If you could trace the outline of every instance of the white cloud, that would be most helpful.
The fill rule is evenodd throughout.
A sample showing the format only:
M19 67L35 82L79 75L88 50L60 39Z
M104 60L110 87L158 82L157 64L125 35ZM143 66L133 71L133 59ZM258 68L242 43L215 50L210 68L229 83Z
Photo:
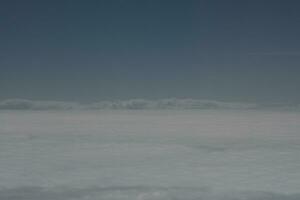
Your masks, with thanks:
M171 98L169 99L150 100L142 99L134 99L119 101L103 101L87 104L81 104L74 102L50 101L37 101L21 99L11 99L0 101L0 109L17 110L59 110L82 109L127 109L131 110L140 109L250 109L258 107L256 104L244 103L224 102L209 100L187 99L183 99Z
M219 111L214 110L202 112L169 111L113 112L29 112L0 112L0 164L0 199L11 200L50 200L54 200L137 199L175 199L194 200L198 199L217 200L294 200L299 199L299 163L299 121L300 115L291 112Z

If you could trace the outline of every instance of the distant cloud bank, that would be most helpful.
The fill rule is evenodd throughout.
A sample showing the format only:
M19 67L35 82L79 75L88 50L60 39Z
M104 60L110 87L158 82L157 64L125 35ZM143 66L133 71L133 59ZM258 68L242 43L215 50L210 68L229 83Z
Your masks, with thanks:
M139 186L126 186L121 187L115 186L103 188L92 187L86 188L68 188L64 187L60 188L27 187L9 188L0 189L0 199L19 200L23 200L27 199L34 200L54 200L52 199L61 200L68 200L97 199L123 199L124 196L127 199L155 199L159 200L166 199L197 199L220 200L292 200L296 200L300 198L300 193L290 194L269 192L267 191L222 191L214 190L209 187L198 188L194 187L161 187Z
M81 106L77 103L72 102L54 101L38 101L23 99L8 99L6 100L0 101L0 109L17 110L63 110L76 109L80 107Z
M114 101L102 101L93 103L85 104L81 104L76 102L54 101L41 101L22 99L9 99L0 101L0 110L83 110L101 110L105 109L114 110L122 110L155 109L257 109L272 108L291 109L300 108L300 105L284 105L280 104L274 105L260 105L252 103L225 102L210 100L188 99L183 99L172 98L168 99L151 100L143 99L118 100Z

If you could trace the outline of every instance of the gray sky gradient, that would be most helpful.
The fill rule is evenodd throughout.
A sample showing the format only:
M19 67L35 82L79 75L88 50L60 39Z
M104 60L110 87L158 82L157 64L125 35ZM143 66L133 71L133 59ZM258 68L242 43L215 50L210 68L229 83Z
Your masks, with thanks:
M0 99L17 98L76 101L87 102L101 100L144 98L152 99L173 97L185 98L213 99L223 101L268 102L277 102L300 103L300 65L300 12L300 2L295 0L282 0L250 1L230 0L226 1L170 0L136 1L130 0L100 1L52 0L39 1L1 0L0 5Z

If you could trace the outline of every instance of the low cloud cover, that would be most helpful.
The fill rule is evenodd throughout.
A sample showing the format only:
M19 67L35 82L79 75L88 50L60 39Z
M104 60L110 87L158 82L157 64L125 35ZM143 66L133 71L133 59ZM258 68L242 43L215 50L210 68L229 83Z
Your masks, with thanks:
M99 110L103 109L118 110L122 110L155 109L289 109L298 110L300 107L298 104L260 104L252 103L230 102L225 102L212 100L186 99L171 98L167 99L160 99L156 100L142 99L116 100L108 101L102 101L84 104L76 102L62 101L44 101L21 99L9 99L0 101L0 110Z
M98 200L216 200L299 200L300 175L299 171L300 161L299 112L272 112L240 110L192 112L179 111L169 112L168 110L156 112L149 111L133 112L96 112L92 111L79 112L22 112L0 112L0 200Z
M248 109L271 108L293 108L300 107L297 105L285 105L281 104L273 105L260 105L253 103L226 102L210 100L188 99L183 99L172 98L168 99L161 99L157 100L139 99L121 100L107 101L103 101L91 103L83 104L75 102L61 101L42 101L22 99L9 99L0 101L0 110L66 110L87 109L91 109L95 110L100 109L127 109L131 110L140 109Z

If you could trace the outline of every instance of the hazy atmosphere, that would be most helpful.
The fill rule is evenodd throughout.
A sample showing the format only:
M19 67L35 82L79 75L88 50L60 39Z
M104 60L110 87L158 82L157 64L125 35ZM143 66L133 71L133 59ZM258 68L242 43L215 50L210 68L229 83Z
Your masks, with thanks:
M238 0L114 0L0 0L0 200L300 200L300 1L284 0L244 1Z

